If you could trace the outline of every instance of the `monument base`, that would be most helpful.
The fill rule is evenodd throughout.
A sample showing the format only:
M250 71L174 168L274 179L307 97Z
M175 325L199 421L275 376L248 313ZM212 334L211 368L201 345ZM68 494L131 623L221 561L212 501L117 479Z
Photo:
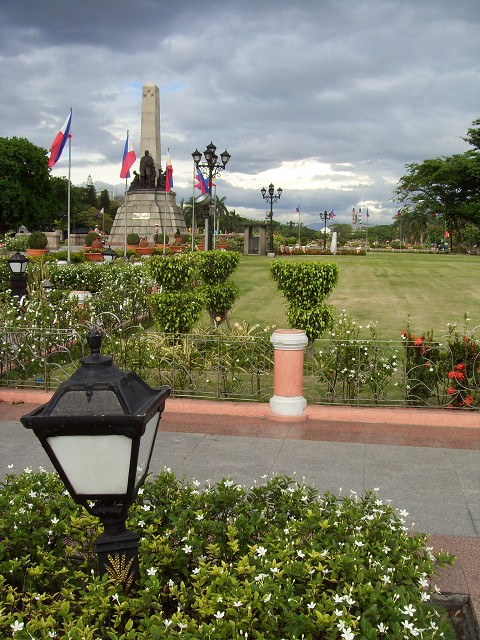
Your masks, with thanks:
M126 200L119 208L116 214L108 240L110 245L125 245L125 235L136 233L142 238L146 238L150 244L154 244L154 237L157 233L163 236L165 225L165 232L166 238L175 234L177 229L183 234L187 232L184 217L176 202L176 193L163 191L158 189L141 189L128 192Z

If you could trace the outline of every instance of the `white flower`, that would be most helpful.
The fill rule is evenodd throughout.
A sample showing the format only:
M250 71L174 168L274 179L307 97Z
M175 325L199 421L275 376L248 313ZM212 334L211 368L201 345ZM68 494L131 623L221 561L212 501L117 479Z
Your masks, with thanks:
M56 632L52 630L50 631L48 631L48 636L49 638L53 638L57 637Z
M186 553L191 553L192 551L192 546L187 544L181 549Z
M311 602L307 604L307 608L311 610L313 610L315 608L316 604L315 602Z
M303 558L305 557L305 553L303 551L299 550L297 550L297 556L301 557L299 558Z
M347 628L343 630L341 635L344 640L353 640L353 639L355 636L350 627L347 627Z
M23 630L24 626L24 623L17 620L16 619L14 623L10 625L12 629L13 634L15 634L20 631Z
M182 630L186 629L188 625L184 623L179 622L177 623L180 629Z
M197 568L193 569L192 573L195 575L196 575L200 572L200 568L199 567L195 567Z
M151 568L147 569L147 573L149 576L153 576L157 573L157 569L154 567L149 567Z
M199 514L196 516L196 520L199 521L203 520L204 519L204 515L203 514Z
M55 517L51 519L51 523L53 524L57 524L59 521L59 519Z
M111 599L115 601L119 604L120 604L119 597L118 593L115 593L115 594L111 596Z
M420 634L420 630L414 627L412 623L408 621L403 621L402 623L405 629L405 630L409 631L412 635L413 636L417 636Z
M264 602L269 602L271 598L271 593L267 594L266 594L263 599Z
M237 601L233 602L233 606L235 607L239 607L242 606L242 601L238 600L240 601Z
M266 553L267 549L262 546L258 546L256 550L256 554L260 557L263 557Z
M170 627L172 625L172 621L168 619L167 619L163 621L164 624L166 628Z
M378 629L379 633L386 633L387 629L388 631L388 626L386 625L382 622L380 622L379 626L378 624Z
M226 612L217 611L214 615L214 616L216 619L220 619L224 617L225 613Z
M415 607L412 606L414 605L409 604L405 606L406 607L402 610L400 610L401 613L405 615L413 616L416 611Z

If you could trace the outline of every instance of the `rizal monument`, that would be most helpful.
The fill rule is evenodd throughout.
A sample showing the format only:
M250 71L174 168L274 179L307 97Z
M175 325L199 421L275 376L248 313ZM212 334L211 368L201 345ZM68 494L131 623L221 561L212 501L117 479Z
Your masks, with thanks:
M177 229L183 234L187 231L183 215L176 202L176 192L166 190L166 177L161 164L160 105L159 88L151 81L142 87L140 162L139 171L133 170L134 177L126 194L124 203L118 208L109 237L110 245L125 245L127 234L136 233L142 238L146 238L150 245L154 244L155 233L167 239L176 233Z

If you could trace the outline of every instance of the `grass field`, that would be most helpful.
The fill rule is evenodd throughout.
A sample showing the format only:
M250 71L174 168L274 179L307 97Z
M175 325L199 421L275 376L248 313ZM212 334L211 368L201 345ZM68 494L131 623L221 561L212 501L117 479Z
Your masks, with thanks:
M470 328L480 324L480 285L478 281L480 270L480 257L466 255L417 254L409 253L374 253L364 256L293 256L284 260L316 260L337 262L339 269L339 282L327 301L339 312L345 310L363 327L375 320L378 324L378 336L384 339L398 339L401 331L405 329L409 318L412 331L419 334L433 328L438 338L446 332L448 323L456 322L462 329L466 311L471 319ZM241 295L231 313L231 321L275 325L279 328L287 328L284 299L269 274L271 260L265 257L243 256L233 279L241 289ZM369 337L365 328L361 336Z

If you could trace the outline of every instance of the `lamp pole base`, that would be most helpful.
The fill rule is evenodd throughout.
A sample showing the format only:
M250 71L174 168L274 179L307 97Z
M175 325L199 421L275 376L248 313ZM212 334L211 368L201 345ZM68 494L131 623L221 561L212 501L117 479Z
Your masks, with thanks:
M137 534L123 527L123 531L118 532L118 526L112 526L105 523L105 531L95 540L94 549L98 556L99 571L100 575L108 574L109 577L114 579L117 583L122 584L127 593L139 579L139 568L138 551L140 538Z

